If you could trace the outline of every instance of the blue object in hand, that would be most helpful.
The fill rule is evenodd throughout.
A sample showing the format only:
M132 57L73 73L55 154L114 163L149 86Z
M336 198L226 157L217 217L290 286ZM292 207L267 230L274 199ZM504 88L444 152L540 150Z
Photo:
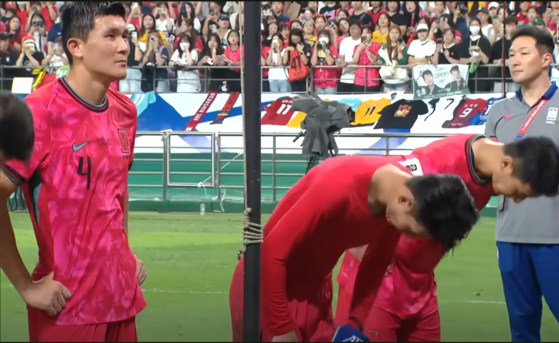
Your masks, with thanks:
M359 330L348 325L342 325L337 328L332 339L332 342L369 342L368 338Z

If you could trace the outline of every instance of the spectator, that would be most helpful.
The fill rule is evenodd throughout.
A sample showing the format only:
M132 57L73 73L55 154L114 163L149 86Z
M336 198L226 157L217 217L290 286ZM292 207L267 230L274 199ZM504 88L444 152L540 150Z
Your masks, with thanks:
M207 15L203 24L202 31L202 35L205 39L209 34L214 33L218 33L218 34L222 40L222 44L224 42L223 38L227 35L227 30L218 30L221 32L217 32L219 27L217 22L221 15L220 8L219 4L215 2L210 2L210 11Z
M409 37L415 33L415 28L422 16L426 16L424 12L420 10L418 4L412 1L406 1L405 4L404 13L405 23L407 28L405 34L403 35L404 41L407 41ZM431 23L427 23L428 25Z
M317 33L321 31L322 30L326 29L326 20L324 16L322 15L318 15L315 19L315 32Z
M462 36L460 32L455 29L455 24L451 15L447 14L443 14L438 21L433 22L430 28L430 36L434 41L438 41L442 40L444 31L447 29L453 30L455 38L455 43L460 44L462 40Z
M390 17L392 23L396 25L400 28L402 36L403 35L405 35L407 28L407 24L406 19L400 12L400 2L398 1L387 1L387 12Z
M10 47L18 51L21 51L21 43L24 36L24 33L20 26L20 21L19 17L15 16L8 20L7 25L8 32L10 35Z
M20 20L20 23L27 23L30 7L30 3L28 2L16 2L15 11L15 13Z
M267 37L263 40L262 44L266 46L270 46L272 38L272 37L278 33L278 26L276 22L272 22L265 27L265 37Z
M202 26L200 20L196 17L195 13L195 9L192 3L188 2L184 3L179 6L179 14L177 24L178 27L180 24L180 22L187 20L185 19L189 19L192 21L193 27L198 33L198 35L201 31Z
M131 24L132 25L137 29L135 30L139 30L141 26L142 17L141 12L141 8L138 2L131 2L133 3L129 6L130 10L128 14L127 13L126 21L127 25Z
M51 69L51 73L55 74L57 69L62 66L69 64L67 57L63 49L62 45L62 41L61 37L57 37L53 43L52 53L48 53L46 57L42 60L41 65L50 69Z
M363 2L359 1L354 1L352 2L353 8L353 13L354 14L350 15L349 22L355 21L361 23L362 26L366 26L371 28L375 27L375 23L372 18L370 14L367 13L363 6Z
M409 63L410 67L417 65L421 65L425 64L432 63L432 60L431 60L435 53L436 44L429 36L429 28L427 23L420 22L415 30L417 34L417 39L412 40L409 46L408 53L409 59Z
M294 29L298 29L302 31L303 30L303 26L300 21L296 20L297 21L292 21L290 26L290 30Z
M493 31L492 18L489 17L489 13L487 9L485 8L479 8L476 14L477 18L479 18L481 25L481 31L483 35L489 39L492 35ZM495 41L490 41L491 44Z
M494 17L498 16L499 4L496 2L491 2L487 7L489 14L489 16L492 18L496 18ZM502 23L502 20L499 21Z
M263 42L265 38L265 34L261 31L260 33L261 43L261 60L262 82L262 92L269 92L270 90L269 77L269 69L264 66L268 66L267 61L267 57L272 47L264 45ZM280 36L282 36L282 40L283 42L283 37L280 33ZM284 46L281 47L284 48Z
M312 9L308 7L304 9L302 14L300 15L299 20L303 26L307 21L313 20L315 15L315 11Z
M339 58L338 67L343 68L338 85L338 93L353 93L354 89L355 71L353 59L353 54L356 46L361 44L362 27L360 22L353 20L349 23L350 27L350 36L343 39L339 46Z
M511 34L517 26L517 19L515 15L510 15L504 20L505 32L505 37L498 40L493 44L491 54L491 64L495 64L502 65L503 59L505 60L505 68L499 67L496 68L496 75L499 80L494 83L493 91L497 93L501 93L503 89L502 77L504 71L505 83L505 92L512 92L516 90L516 85L512 82L510 82L511 76L508 66L509 51L511 46ZM504 42L500 41L505 38Z
M35 11L29 18L27 25L28 29L26 30L28 35L33 36L38 50L44 51L47 43L47 31L45 27L45 23L43 17L39 12Z
M155 19L156 17L155 25L155 29L164 34L165 38L169 38L170 34L173 32L174 22L170 15L170 12L165 3L161 3L153 10Z
M162 33L158 31L152 31L149 35L149 40L146 49L147 49L142 60L143 67L143 74L147 80L144 88L148 91L155 91L160 93L169 92L170 88L168 75L168 71L165 67L168 65L169 57L169 51L167 47Z
M9 47L10 41L10 36L6 33L0 33L0 66L15 66L18 59L18 53L16 50ZM13 78L16 74L16 70L13 68L2 68L0 70L2 73L1 77L2 83L2 91L10 91L12 83Z
M385 13L388 11L381 6L382 2L380 1L372 1L371 3L370 1L371 8L368 12L368 13L371 17L373 22L378 24L378 18L381 13Z
M188 34L193 37L193 38L195 42L195 46L194 48L199 52L201 52L204 46L202 39L198 36L197 32L194 28L192 24L192 20L190 19L183 20L179 19L180 23L180 25L175 31L175 35L177 36L176 41L175 43L178 44L179 38L180 36L184 34Z
M284 24L290 21L290 19L287 15L283 14L283 2L281 1L272 1L271 4L271 9L273 14L277 19L277 20L280 24Z
M140 30L138 34L139 44L140 49L145 53L146 51L148 40L149 37L152 32L155 32L155 18L150 14L146 14L142 19L142 24Z
M23 37L22 42L22 50L17 60L16 65L18 67L25 67L27 70L21 70L21 69L17 71L17 76L22 77L33 77L32 69L40 67L42 62L44 58L44 54L39 50L32 36L28 35Z
M268 76L270 91L278 93L280 92L285 93L290 91L290 85L288 81L287 73L284 67L283 58L286 52L286 51L283 47L283 37L277 33L271 38L271 45L266 57L266 65L269 66L268 71Z
M511 15L511 11L507 7L503 6L500 6L497 11L497 14L500 22L503 23L505 19L506 18ZM554 1L553 3L555 3Z
M240 69L239 69L241 58L241 54L244 58L243 48L240 44L239 38L240 40L239 31L231 30L227 36L228 47L225 47L224 54L225 58L224 61L225 65L238 67L230 70L227 84L227 88L232 92L241 92L240 77Z
M441 43L437 42L436 50L432 60L433 64L437 65L454 64L460 64L460 55L461 51L455 40L455 32L451 28L447 28L444 32L443 37Z
M408 71L406 67L408 63L408 55L407 48L402 38L402 34L400 28L394 24L389 28L388 39L386 44L382 46L378 53L378 60L382 66L379 71L379 74L383 81L383 92L400 91L408 91Z
M337 12L336 19L338 20L342 18L345 18L349 20L350 12L349 13L346 9L342 9ZM351 12L352 14L352 11Z
M551 11L544 13L544 18L542 18L546 21L548 29L549 29L553 32L557 32L557 26L556 22L559 17L559 2L555 1L551 1L553 2L550 2L551 7Z
M47 54L53 54L52 50L52 46L55 39L59 37L61 37L61 28L60 13L58 17L55 22L48 31L47 36ZM63 5L60 9L59 13L63 10L64 6Z
M465 39L460 45L461 54L461 62L469 64L469 74L468 86L471 93L483 92L488 91L491 87L491 83L488 79L488 68L483 65L489 63L489 57L491 54L491 44L481 31L481 22L476 16L470 20L469 26L470 32L469 39Z
M390 17L387 12L381 12L377 17L377 30L374 31L372 37L372 41L373 43L382 44L386 44L388 31L389 30L390 22Z
M290 30L289 26L285 25L281 25L283 26L280 26L279 30L281 34L284 45L283 47L285 48L288 46L289 40L289 34Z
M324 6L320 9L319 13L325 16L325 18L329 21L331 21L335 19L336 15L336 11L342 7L335 1L326 1Z
M305 92L307 89L307 84L308 66L311 53L311 49L309 45L305 43L302 31L297 29L292 29L290 32L290 37L289 44L284 55L283 60L284 65L288 66L288 77L291 89L294 92Z
M544 21L541 17L537 17L530 23L534 26L541 30L547 30L552 36L553 34L553 33L549 31L549 30L546 26Z
M338 58L338 53L336 48L332 42L331 35L328 30L321 30L318 35L318 40L317 45L312 49L311 64L313 67L313 74L314 90L316 94L336 94L337 81L338 75L338 69L334 68L336 59Z
M443 14L445 14L446 7L444 1L437 1L439 2L434 2L434 6L431 15L433 21L436 21L441 18Z
M240 12L236 13L232 13L230 16L230 20L232 25L231 28L235 30L241 30L241 25L244 24L244 2L239 2L239 4Z
M537 8L533 6L531 6L527 8L526 14L528 21L527 23L530 23L538 17L539 17L539 13Z
M217 31L216 31L221 38L222 40L222 45L226 47L228 46L228 38L230 31L231 33L229 17L227 14L222 13L218 18L218 27Z
M306 20L303 26L303 32L304 42L310 46L311 48L315 45L317 38L315 35L316 31L315 30L314 20Z
M345 16L345 17L349 19L349 16L353 14L353 9L351 6L351 2L349 1L340 1L340 6L341 8L337 10L336 15L337 18L339 18L340 12L344 12Z
M177 48L171 57L169 65L173 67L177 74L177 92L182 93L197 93L201 91L200 76L198 69L194 67L198 64L198 53L195 49L195 45L194 38L188 34L182 34Z
M129 24L129 35L128 39L129 45L129 53L127 59L127 74L125 79L119 81L119 88L120 92L127 94L141 93L142 74L141 70L138 68L143 59L144 55L139 46L138 34L132 24Z
M43 20L45 29L48 31L57 19L58 17L58 11L56 7L50 2L39 2L41 3L34 8L36 9L35 13L39 12Z
M209 8L211 7L209 6L214 4L211 2L209 3L201 1L198 1L196 5L195 16L199 19L201 23L206 21L207 17L210 13L211 12L213 12L213 8ZM207 34L204 34L202 30L202 35L207 38ZM219 14L219 9L218 12Z
M335 27L333 31L335 33L334 35L335 39L333 43L334 43L337 48L339 48L341 43L344 38L346 38L350 36L350 27L348 19L344 18L340 18L335 25Z
M370 27L364 27L362 33L361 44L354 46L353 61L354 64L360 66L355 69L354 87L353 92L362 94L367 93L377 93L380 89L380 85L379 70L376 66L380 64L377 59L378 52L380 48L380 44L372 43L372 33Z
M199 66L224 66L224 50L221 44L221 38L215 33L209 34L208 40L202 51L200 59L198 63ZM206 74L210 81L208 90L218 92L224 91L223 86L227 84L227 79L229 75L228 70L224 68L205 68ZM224 89L227 89L226 85Z
M527 15L527 13L530 3L529 1L521 1L520 3L519 10L517 14L517 18L519 25L526 24L528 24L530 20L529 19Z

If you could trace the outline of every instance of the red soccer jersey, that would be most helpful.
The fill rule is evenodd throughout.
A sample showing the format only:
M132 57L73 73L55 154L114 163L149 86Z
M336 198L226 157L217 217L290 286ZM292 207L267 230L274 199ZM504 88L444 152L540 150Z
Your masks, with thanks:
M58 316L51 319L58 325L81 325L121 321L133 317L145 307L145 302L136 280L135 259L132 253L122 224L128 172L132 162L137 119L136 109L130 98L109 89L102 105L94 106L83 101L70 87L62 77L55 81L31 93L25 99L33 114L35 135L35 146L29 163L10 161L2 169L7 175L21 186L33 225L39 249L39 260L32 274L33 280L37 280L54 271L54 279L65 285L72 294L65 307Z
M292 187L288 191L278 204L264 228L264 238L261 250L261 287L263 323L272 335L281 335L293 330L295 326L287 303L301 294L313 294L313 286L322 284L324 280L331 277L331 273L342 253L347 249L367 244L374 249L378 255L380 273L371 273L379 285L392 256L392 253L399 236L399 231L388 225L384 216L373 220L368 207L368 189L373 173L380 167L387 164L387 157L344 156L328 159L313 169ZM407 171L404 167L395 163L400 168ZM383 267L381 260L387 262Z
M276 99L265 108L265 115L262 117L261 122L262 125L269 125L286 126L289 122L294 112L291 108L292 106L292 98L288 96Z
M430 303L436 294L436 289L433 271L443 256L440 246L435 240L420 238L407 238L402 236L394 253L394 260L391 266L391 271L385 277L375 302L376 306L388 312L393 313L404 319L414 315L425 309L429 304L433 304L436 311L436 303ZM482 209L494 194L490 180L482 180L475 174L471 146L475 141L484 136L465 134L459 134L438 140L424 147L416 149L409 155L401 157L401 164L405 166L414 174L420 175L424 174L445 173L457 175L463 180L474 200L475 205L478 210Z

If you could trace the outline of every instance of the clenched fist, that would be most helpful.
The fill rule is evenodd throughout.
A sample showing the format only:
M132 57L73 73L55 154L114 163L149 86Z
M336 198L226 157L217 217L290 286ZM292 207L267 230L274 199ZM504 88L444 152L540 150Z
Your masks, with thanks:
M66 304L66 300L70 298L71 294L65 286L59 282L53 279L53 272L52 272L40 280L32 283L29 287L22 292L22 297L28 305L34 308L46 311L50 316L54 316L61 312L61 311Z

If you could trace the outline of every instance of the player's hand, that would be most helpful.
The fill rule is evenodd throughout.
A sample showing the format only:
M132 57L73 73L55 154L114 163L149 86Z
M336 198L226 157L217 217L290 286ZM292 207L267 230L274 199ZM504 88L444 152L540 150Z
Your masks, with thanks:
M136 275L138 284L140 285L145 281L147 276L146 275L145 269L142 261L135 256L134 256L136 260Z
M54 272L52 272L40 280L32 283L29 287L22 292L22 297L28 305L34 308L46 311L50 316L54 316L58 314L66 304L66 300L70 298L71 294L67 288L62 284L54 280L53 277Z
M295 330L293 330L283 335L278 336L274 336L272 339L272 342L298 342L298 339Z

